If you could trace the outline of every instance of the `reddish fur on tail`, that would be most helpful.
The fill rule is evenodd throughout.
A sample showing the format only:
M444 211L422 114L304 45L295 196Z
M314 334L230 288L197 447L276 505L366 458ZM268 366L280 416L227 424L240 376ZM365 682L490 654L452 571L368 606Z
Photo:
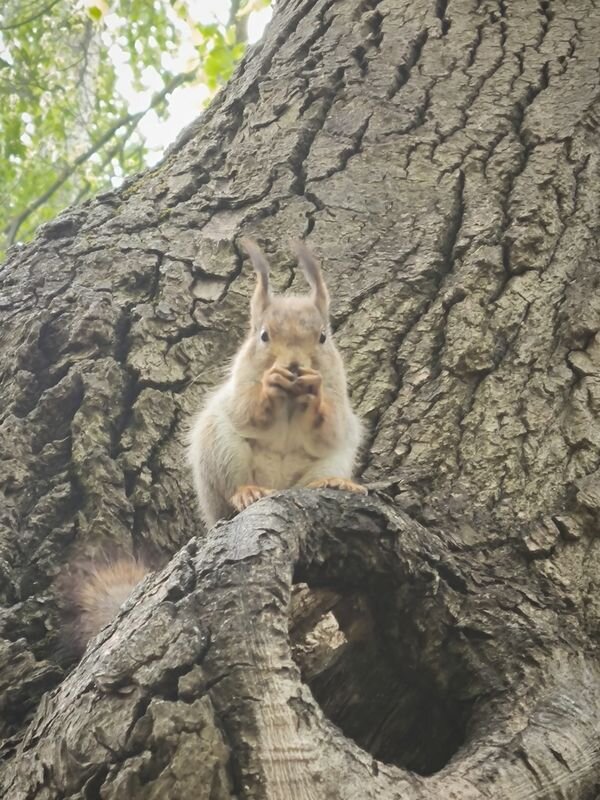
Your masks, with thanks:
M61 589L67 626L66 637L68 646L79 653L83 652L88 641L116 616L117 612L136 586L153 568L143 561L129 556L120 556L111 560L80 562L70 566L69 573L63 576Z

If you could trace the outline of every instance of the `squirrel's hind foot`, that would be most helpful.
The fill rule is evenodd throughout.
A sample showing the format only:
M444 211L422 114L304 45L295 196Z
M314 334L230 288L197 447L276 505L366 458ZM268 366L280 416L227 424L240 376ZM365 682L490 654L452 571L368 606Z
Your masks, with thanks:
M312 481L306 487L315 489L322 488L331 488L343 491L349 491L366 495L368 492L365 487L351 480L342 478L331 477Z
M230 499L230 503L235 510L239 513L255 502L271 493L271 489L254 485L244 485L239 487L235 493Z

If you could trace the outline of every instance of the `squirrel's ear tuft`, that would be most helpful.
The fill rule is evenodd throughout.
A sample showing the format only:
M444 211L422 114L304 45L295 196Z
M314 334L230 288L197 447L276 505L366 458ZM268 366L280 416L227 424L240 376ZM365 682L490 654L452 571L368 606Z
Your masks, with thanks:
M269 264L263 252L253 239L245 237L240 240L241 245L250 258L257 275L257 284L251 302L251 321L253 328L258 328L262 316L264 312L269 304L271 297L269 289Z
M329 307L329 294L323 278L319 263L313 254L303 241L298 241L293 242L293 248L307 280L313 290L312 299L324 319L328 319Z

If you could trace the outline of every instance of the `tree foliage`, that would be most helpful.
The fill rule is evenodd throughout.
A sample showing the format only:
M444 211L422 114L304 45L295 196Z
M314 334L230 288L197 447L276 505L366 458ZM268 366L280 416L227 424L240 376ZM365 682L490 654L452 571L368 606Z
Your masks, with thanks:
M269 0L232 0L228 5L228 20L203 23L196 20L193 0L88 0L77 5L67 0L8 0L0 14L0 214L2 233L0 252L10 244L30 238L37 225L52 218L66 206L113 185L147 164L149 146L138 125L150 113L166 120L170 95L184 82L197 86L197 112L228 78L246 46L248 14L269 5ZM137 95L135 107L130 98Z

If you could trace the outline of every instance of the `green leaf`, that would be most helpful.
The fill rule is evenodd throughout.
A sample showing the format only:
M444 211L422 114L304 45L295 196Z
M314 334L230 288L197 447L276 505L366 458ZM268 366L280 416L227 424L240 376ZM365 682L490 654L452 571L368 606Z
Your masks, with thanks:
M101 20L103 16L101 9L95 6L92 6L87 9L89 15L93 20L97 22Z
M259 11L270 6L271 4L271 0L245 0L240 5L237 15L238 17L242 17L254 12Z

